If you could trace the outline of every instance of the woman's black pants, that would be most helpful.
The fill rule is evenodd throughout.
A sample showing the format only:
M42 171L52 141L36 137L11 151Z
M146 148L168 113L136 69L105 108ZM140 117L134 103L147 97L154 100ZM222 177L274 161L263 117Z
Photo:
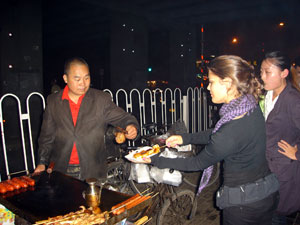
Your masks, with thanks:
M250 204L242 205L238 206L230 207L223 209L223 225L272 225L272 217L277 207L279 200L279 193L275 192L266 198Z

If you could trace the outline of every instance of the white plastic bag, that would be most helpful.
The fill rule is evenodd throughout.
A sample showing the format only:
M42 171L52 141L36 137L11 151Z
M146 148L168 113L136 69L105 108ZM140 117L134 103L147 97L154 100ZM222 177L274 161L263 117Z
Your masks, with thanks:
M163 183L175 186L179 186L182 182L182 174L177 170L172 170L168 168L163 169L159 169L159 168L153 166L150 170L150 175L152 179L159 183Z
M160 155L160 157L171 158L185 158L193 156L193 152L191 151L192 149L192 145L185 145L183 146L178 146L176 150L172 149L166 148L165 149Z
M138 183L152 183L152 181L150 177L149 166L147 164L135 163L131 163L131 169L130 173L129 180L133 180L137 182Z

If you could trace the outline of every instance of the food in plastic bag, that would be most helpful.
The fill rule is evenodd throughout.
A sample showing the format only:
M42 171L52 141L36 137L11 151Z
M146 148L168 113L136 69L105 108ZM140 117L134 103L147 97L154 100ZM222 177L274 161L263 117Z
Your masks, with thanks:
M192 151L191 150L191 145L183 145L185 146L180 146L180 148L179 149L175 148L165 148L165 149L160 155L160 157L171 158L185 158L189 157L194 156L194 152Z
M137 182L138 183L152 183L152 181L150 177L149 166L147 164L131 163L131 169L130 173L129 180L133 180Z
M178 170L168 169L170 168L160 169L158 168L153 166L150 171L150 175L152 179L159 183L164 183L175 186L179 186L182 182L182 175Z

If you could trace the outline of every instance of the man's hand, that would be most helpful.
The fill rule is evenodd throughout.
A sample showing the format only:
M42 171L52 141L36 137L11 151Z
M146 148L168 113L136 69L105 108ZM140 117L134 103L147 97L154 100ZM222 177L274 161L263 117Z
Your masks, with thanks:
M39 164L34 171L33 175L36 174L38 174L44 171L45 171L46 168L45 165L41 164Z
M183 144L183 141L182 136L178 135L174 135L170 136L170 137L166 139L166 145L169 147L175 147L181 144Z
M128 139L132 139L136 138L137 134L137 128L133 125L128 125L126 128L127 134L125 134L125 137Z
M294 146L294 147L290 145L290 144L283 140L282 139L279 143L278 141L278 145L281 149L285 150L283 151L279 149L278 152L279 152L284 155L293 160L297 160L296 155L296 153L298 149L297 150L297 145Z

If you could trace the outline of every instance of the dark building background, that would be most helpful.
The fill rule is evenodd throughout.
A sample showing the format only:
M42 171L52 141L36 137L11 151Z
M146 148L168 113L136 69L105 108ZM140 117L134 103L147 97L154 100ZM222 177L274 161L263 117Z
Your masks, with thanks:
M109 1L81 0L67 0L63 1L53 0L29 0L25 1L15 0L6 0L1 7L1 20L0 24L1 40L0 46L1 54L0 64L1 68L1 94L8 93L15 93L22 98L32 91L36 91L49 95L51 81L56 78L60 86L64 86L62 79L64 61L68 58L78 56L85 58L90 65L92 77L92 86L101 89L108 88L114 90L121 88L130 89L135 88L142 89L147 87L147 81L153 80L157 81L156 87L184 88L198 85L197 75L200 69L196 67L196 61L201 59L202 51L204 59L210 59L210 55L231 54L237 54L251 61L258 63L265 51L272 49L281 49L287 51L292 59L300 52L299 41L300 37L298 25L300 20L298 14L300 2L296 0L279 1L275 0L231 1L215 0L210 1L192 0L167 0L163 1L137 0L128 1L114 0ZM279 22L285 22L285 27L278 26ZM232 43L233 37L237 37L237 43ZM200 28L204 28L203 34Z
M21 117L26 117L28 111L25 107L25 102L28 95L33 92L41 93L45 97L50 93L51 81L55 78L62 89L64 85L62 78L65 59L76 56L83 57L89 63L92 80L92 87L100 89L109 89L113 91L122 88L126 90L150 88L181 88L184 92L186 88L198 86L204 83L205 63L215 56L223 54L233 54L240 55L258 68L262 57L266 51L277 49L286 51L292 59L300 54L300 0L209 0L102 0L3 0L0 7L0 95L13 94L19 97L22 113ZM8 157L15 159L16 170L22 170L23 163L17 160L22 159L20 126L24 125L24 130L28 131L27 123L18 121L18 102L13 98L5 98L1 105L3 112L5 135ZM31 96L30 101L31 128L35 146L41 124L42 110L39 97ZM0 153L0 173L5 167ZM284 26L279 26L279 22L284 22ZM29 142L25 144L29 150ZM237 41L233 42L234 37Z
M116 90L121 88L129 90L138 87L141 88L146 88L148 59L148 36L147 23L143 17L132 15L122 14L113 14L111 19L110 32L110 85L107 87Z
M199 66L204 61L221 54L237 54L248 60L257 67L265 51L276 49L284 50L293 58L300 54L300 44L299 17L300 2L296 0L288 0L284 1L274 0L233 1L217 0L206 1L202 0L134 0L130 1L118 0L99 1L95 0L67 0L63 1L55 0L4 0L0 9L0 89L0 94L12 93L20 97L22 107L28 94L36 91L46 96L50 93L51 81L55 78L61 87L65 85L62 79L64 63L66 59L76 56L83 57L89 63L92 79L92 87L100 89L110 89L114 91L121 88L128 90L135 88L140 89L149 88L183 88L199 86L205 72ZM16 107L13 98L4 101L5 116L7 123L16 125L15 116L11 113L12 107ZM237 43L232 42L233 37L237 37ZM279 22L284 22L285 26L279 26ZM33 107L32 114L37 110ZM37 121L35 126L40 127Z
M43 68L42 15L42 6L41 1L30 1L30 4L26 1L7 1L1 3L0 18L0 91L1 97L7 93L17 95L21 102L19 106L15 98L6 98L2 103L3 116L5 119L5 124L6 136L13 139L21 134L17 131L20 125L16 118L19 118L17 107L21 106L22 113L28 112L25 106L25 102L28 95L33 92L38 92L43 93L44 89L43 80ZM29 109L32 114L32 128L36 132L32 135L36 136L40 126L40 107L33 107ZM30 100L33 106L39 99L32 97Z
M0 66L1 70L1 94L8 93L13 93L19 96L23 99L30 93L34 91L43 92L43 55L42 32L42 8L41 1L31 1L29 5L24 1L10 1L1 6L1 11L0 16L1 20L0 24L1 40L0 46L1 54Z

